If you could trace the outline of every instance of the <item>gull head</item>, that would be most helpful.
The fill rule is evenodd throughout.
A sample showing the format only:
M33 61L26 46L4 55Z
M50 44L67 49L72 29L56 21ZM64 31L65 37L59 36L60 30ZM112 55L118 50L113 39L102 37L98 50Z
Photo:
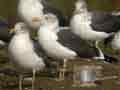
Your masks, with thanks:
M17 33L15 34L21 33L28 32L27 25L26 24L22 22L19 22L15 24L14 28L10 30L10 33Z
M58 24L58 20L56 16L54 14L48 13L49 14L45 14L45 19L48 25L49 24Z
M87 4L85 0L77 0L75 4L75 12L73 12L77 14L84 13L86 10L87 12Z
M56 29L59 25L59 23L58 19L54 14L48 13L49 14L45 14L43 20L41 20L41 26L47 26L52 29Z

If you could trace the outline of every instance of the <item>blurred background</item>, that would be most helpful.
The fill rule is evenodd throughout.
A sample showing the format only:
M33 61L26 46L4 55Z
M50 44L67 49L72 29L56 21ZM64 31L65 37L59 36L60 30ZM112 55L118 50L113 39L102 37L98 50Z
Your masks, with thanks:
M120 8L120 0L86 0L88 1L88 5L91 10L106 10L104 11L119 10ZM1 14L0 12L0 17L3 17L7 19L12 19L16 17L16 12L17 2L20 0L0 0L0 8ZM64 15L69 16L72 14L72 11L74 7L74 2L77 0L47 0L53 5L55 5L53 6L59 9L63 12Z

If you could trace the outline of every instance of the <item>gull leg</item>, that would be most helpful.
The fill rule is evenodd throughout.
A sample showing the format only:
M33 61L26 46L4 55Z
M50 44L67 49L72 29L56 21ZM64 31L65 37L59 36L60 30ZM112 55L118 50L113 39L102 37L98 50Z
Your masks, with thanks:
M20 74L19 77L19 90L22 90L22 87L23 75Z
M64 68L60 69L59 76L59 80L64 80L65 78L65 73L67 65L67 59L64 59L63 66L63 67Z
M59 73L59 77L55 78L56 81L60 81L61 76L62 74L61 75L61 70L59 64L57 62L57 70Z
M62 74L63 80L65 79L65 75L67 64L67 59L64 59L63 70L63 76Z
M102 60L106 63L110 63L115 62L115 63L119 61L115 58L106 54L104 54L98 46L98 42L96 42L96 48L97 48L99 52L99 56L97 57L92 58L94 59L98 59Z
M95 46L96 44L96 48L97 48L99 52L99 56L97 57L92 58L94 59L103 59L101 60L105 59L104 55L98 44L99 42L100 41L96 41Z
M35 78L36 70L33 70L33 74L32 81L32 90L36 89L35 88L34 86L35 80Z

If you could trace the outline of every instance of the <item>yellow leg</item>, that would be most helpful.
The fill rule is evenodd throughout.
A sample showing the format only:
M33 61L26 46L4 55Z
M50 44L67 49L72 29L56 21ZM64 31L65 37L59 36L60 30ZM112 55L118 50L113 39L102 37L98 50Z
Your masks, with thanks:
M33 74L32 81L32 90L36 89L35 88L34 86L35 80L35 78L36 70L33 70Z
M19 75L19 90L22 90L22 87L23 75Z
M67 65L67 59L64 59L63 63L63 67L64 68L60 69L59 76L59 80L64 80L65 78L65 73Z

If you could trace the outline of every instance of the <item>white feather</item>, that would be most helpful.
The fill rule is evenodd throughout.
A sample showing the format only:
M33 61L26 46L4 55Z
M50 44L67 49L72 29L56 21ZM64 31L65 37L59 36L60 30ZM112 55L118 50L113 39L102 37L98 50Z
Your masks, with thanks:
M56 33L52 32L53 30L52 31L50 27L49 29L49 27L45 25L46 26L41 26L38 33L39 42L43 48L47 53L49 56L54 58L61 59L71 59L76 58L74 57L78 55L73 51L69 49L66 47L65 47L62 45L57 41L58 37L57 37Z
M83 39L88 40L100 40L108 37L110 35L104 32L98 32L93 30L90 25L91 23L88 18L85 17L87 16L82 15L78 15L80 14L73 16L72 20L71 21L71 28L72 32L79 36Z
M45 65L42 58L40 57L35 53L33 45L29 37L29 33L25 33L27 32L24 33L16 34L12 39L10 43L8 48L9 54L9 55L11 59L15 64L15 65L25 69L35 70L39 70L43 69L43 68Z
M112 48L115 49L120 49L120 31L117 33L116 33L114 38L111 43Z
M79 37L85 40L100 40L105 38L109 36L110 35L104 32L98 32L92 29L91 24L90 26L91 22L91 14L92 13L88 12L86 4L84 0L78 0L76 4L75 12L71 20L71 23L70 24L72 32L79 36L81 36Z

